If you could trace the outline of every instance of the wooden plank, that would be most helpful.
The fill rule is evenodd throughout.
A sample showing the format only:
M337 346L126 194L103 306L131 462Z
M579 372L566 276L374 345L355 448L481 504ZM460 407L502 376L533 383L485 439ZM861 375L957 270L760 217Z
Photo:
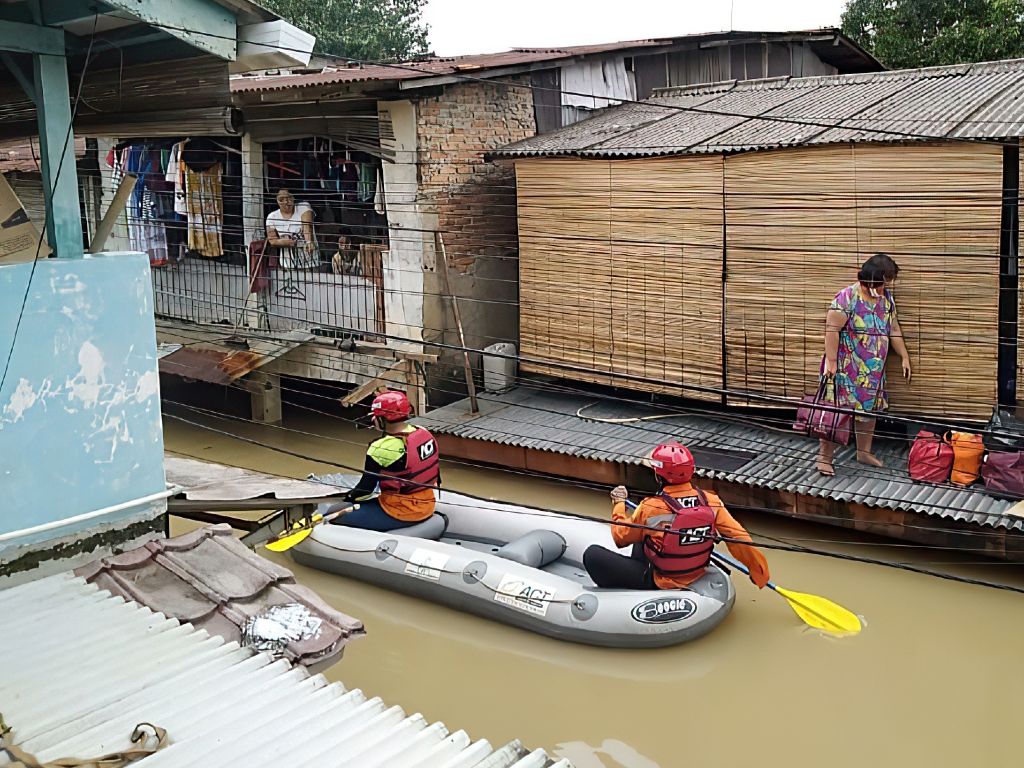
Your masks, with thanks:
M441 280L442 289L451 304L462 353L464 374L470 405L470 413L478 413L479 409L472 369L468 352L458 300L451 288L449 274L449 266L444 244L443 237L440 232L435 232L439 248L435 250L436 268Z
M38 127L46 212L46 237L56 256L63 258L77 258L83 255L82 229L73 134L71 127L71 114L67 66L62 47L59 55L33 55L35 87L39 102L37 106Z
M193 47L205 51L225 60L232 61L236 60L236 17L231 11L213 0L176 0L172 4L161 0L103 0L108 4L145 23L151 24Z
M0 49L13 52L42 55L60 58L62 65L67 66L63 60L65 55L65 37L63 29L54 29L47 26L0 19Z
M348 407L356 404L372 394L387 389L393 389L398 378L395 374L400 374L403 380L408 380L408 367L410 363L404 359L396 362L379 375L369 379L354 389L339 401L342 405Z

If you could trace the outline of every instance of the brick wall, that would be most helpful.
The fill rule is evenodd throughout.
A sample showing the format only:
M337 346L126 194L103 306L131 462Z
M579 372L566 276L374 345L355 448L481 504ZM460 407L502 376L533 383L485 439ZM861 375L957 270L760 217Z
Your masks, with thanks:
M510 166L484 162L483 153L536 134L532 92L527 88L515 88L500 84L470 82L447 86L438 94L417 101L417 142L420 160L419 175L420 204L425 212L436 213L448 260L451 289L459 299L467 347L479 349L499 341L518 342L518 239L514 169ZM459 345L453 314L441 296L442 287L437 274L426 273L424 285L424 339ZM465 391L462 357L457 352L443 351L439 363L427 369L431 405L447 403ZM470 355L479 383L479 355ZM529 78L510 78L506 82L528 85Z
M485 152L534 135L535 127L532 92L527 88L517 88L497 83L470 82L446 86L440 94L420 101L417 109L420 188L428 206L435 207L450 263L461 273L472 272L481 257L516 255L515 183L513 169L482 160ZM529 85L529 78L509 78L506 82Z

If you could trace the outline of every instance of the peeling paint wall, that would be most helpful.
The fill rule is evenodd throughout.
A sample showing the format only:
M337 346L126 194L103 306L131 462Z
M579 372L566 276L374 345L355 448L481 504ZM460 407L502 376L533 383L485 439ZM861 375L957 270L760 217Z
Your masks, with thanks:
M6 380L0 393L0 498L4 499L0 536L146 497L164 490L163 443L151 286L147 257L137 253L110 253L77 259L49 259L30 264L0 266L0 372L6 361L28 286L27 298ZM134 508L39 534L0 542L0 559L9 559L4 550L134 519L140 510Z

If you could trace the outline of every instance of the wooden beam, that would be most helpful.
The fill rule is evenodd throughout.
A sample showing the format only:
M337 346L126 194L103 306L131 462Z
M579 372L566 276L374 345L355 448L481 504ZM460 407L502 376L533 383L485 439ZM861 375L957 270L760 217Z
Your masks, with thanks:
M389 389L394 382L395 377L391 374L400 373L407 376L407 362L403 360L395 363L379 375L366 381L340 400L341 404L346 407L356 404L371 394L383 389Z
M48 242L57 257L76 258L83 254L83 236L79 202L78 183L66 59L63 53L63 32L58 32L62 41L60 55L33 55L35 88L38 96L37 111L46 218L45 226Z
M125 174L121 181L107 210L102 219L90 244L89 253L96 253L102 252L106 243L116 224L117 220L125 210L130 196L137 180L137 176L130 174Z
M280 376L259 371L255 371L246 377L253 387L250 391L252 416L253 422L268 424L280 424L283 418L280 382Z
M65 54L65 38L63 29L56 29L39 25L5 20L0 20L0 50L34 54L43 54L63 58Z
M158 28L191 46L229 61L235 61L237 53L237 20L232 12L212 0L175 0L171 3L164 0L107 0L109 5L143 22Z
M97 14L105 14L111 10L110 6L98 0L87 2L80 0L40 0L43 23L49 26L59 26L80 21L92 19Z
M459 305L450 285L447 257L441 232L435 232L436 237L439 248L435 250L436 268L441 280L443 290L451 304L462 353L465 380L467 387L471 413L479 413L479 408L472 368L466 344Z
M0 51L0 60L13 75L28 97L36 104L37 98L32 74L23 70L19 62L6 51Z

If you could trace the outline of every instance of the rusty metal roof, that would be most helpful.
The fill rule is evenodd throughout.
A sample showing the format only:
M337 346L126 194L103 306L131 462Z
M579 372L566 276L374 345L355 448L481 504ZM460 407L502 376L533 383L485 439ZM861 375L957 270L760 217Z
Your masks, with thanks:
M75 574L113 594L131 600L162 614L242 645L251 644L246 629L254 619L270 619L283 610L306 627L275 649L275 655L314 670L324 669L339 660L349 639L366 634L361 622L330 607L313 591L296 583L292 572L252 552L236 539L229 524L201 528L182 536L150 542L139 548L76 568Z
M558 131L521 141L490 153L494 157L568 156L605 158L713 153L852 142L961 139L994 139L1024 136L1024 59L963 65L807 78L788 77L661 90L646 102L622 105Z
M827 43L813 44L815 52L822 60L832 62L842 71L875 71L884 68L878 61L834 27L786 32L741 31L693 34L681 36L551 48L515 48L504 52L445 57L433 57L392 64L365 64L327 68L320 72L284 73L235 76L231 82L231 93L251 93L376 81L405 81L447 75L487 76L488 71L506 67L521 66L602 54L633 52L641 54L647 49L657 49L697 42L701 43L752 38L765 41L800 38L807 39L829 37Z
M235 347L232 339L215 340L164 347L157 356L160 372L216 384L228 384L250 373L295 349L303 343L315 339L312 334L298 330L276 334L273 338L259 338L249 335L239 341L245 344Z
M517 739L500 748L400 708L358 689L350 689L264 653L256 653L109 594L67 573L0 591L0 615L8 619L0 636L0 658L5 662L0 681L0 702L7 725L13 729L7 738L46 764L72 756L90 758L129 748L132 731L140 723L151 723L167 730L167 745L137 764L162 768L229 767L261 768L350 765L373 768L572 768L569 760L549 757L543 749L529 751ZM479 694L485 700L489 690L483 683Z

